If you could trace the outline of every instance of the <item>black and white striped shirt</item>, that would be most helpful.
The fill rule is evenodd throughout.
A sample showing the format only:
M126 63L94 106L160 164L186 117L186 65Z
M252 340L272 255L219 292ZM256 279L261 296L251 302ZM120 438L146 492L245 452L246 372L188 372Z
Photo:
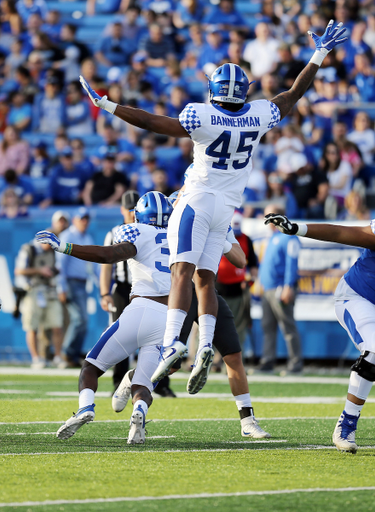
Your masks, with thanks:
M113 281L118 284L121 283L126 283L131 284L131 274L130 274L127 261L123 261L117 263L113 265ZM104 246L108 246L113 245L114 235L116 231L121 225L117 225L110 231L107 234L104 241Z

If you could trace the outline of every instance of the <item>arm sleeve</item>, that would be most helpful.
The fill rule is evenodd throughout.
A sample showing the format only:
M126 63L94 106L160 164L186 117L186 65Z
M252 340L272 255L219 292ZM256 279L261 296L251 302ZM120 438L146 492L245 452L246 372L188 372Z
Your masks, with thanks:
M297 237L292 236L288 241L286 247L285 271L284 278L284 285L295 286L297 282L298 278L298 258L300 247L300 243Z
M128 242L132 244L136 247L137 253L141 247L144 241L141 235L141 231L137 225L138 224L128 224L120 226L114 233L114 238L113 243L116 244L126 242Z
M197 128L201 127L201 122L195 104L189 103L183 110L179 115L179 120L181 125L187 132L190 136Z

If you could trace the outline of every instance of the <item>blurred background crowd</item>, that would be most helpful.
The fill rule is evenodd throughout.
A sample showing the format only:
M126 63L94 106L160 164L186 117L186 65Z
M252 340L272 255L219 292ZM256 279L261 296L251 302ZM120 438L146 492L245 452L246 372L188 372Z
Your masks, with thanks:
M268 203L279 204L289 217L315 219L368 219L375 204L375 129L375 3L371 0L265 0L261 2L246 0L94 0L83 1L2 0L0 6L0 173L1 217L12 218L31 215L33 210L56 206L97 205L107 207L119 204L122 194L130 188L142 194L152 189L168 194L181 187L185 170L192 163L192 145L189 139L178 140L132 127L92 105L82 90L77 78L81 73L99 94L107 94L111 101L174 117L190 102L207 100L207 78L216 67L226 62L238 63L255 83L250 86L248 100L269 99L289 88L314 52L314 44L307 31L322 33L329 19L343 22L349 33L348 41L329 53L309 90L289 115L275 128L265 135L254 157L254 168L243 197L243 214L246 218L261 215Z

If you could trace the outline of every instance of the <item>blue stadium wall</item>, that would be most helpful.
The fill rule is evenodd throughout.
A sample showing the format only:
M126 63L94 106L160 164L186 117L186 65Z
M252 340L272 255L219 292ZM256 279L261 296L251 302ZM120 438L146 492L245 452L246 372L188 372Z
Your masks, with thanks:
M299 321L298 326L301 336L303 347L303 354L305 359L356 359L358 354L344 331L336 321ZM44 212L39 211L37 218L17 220L0 220L0 255L5 256L11 278L13 279L15 258L21 245L31 240L36 232L48 227L52 212L48 211ZM14 319L11 313L0 311L0 362L29 362L30 360L20 319ZM96 286L90 293L91 301L91 312L89 316L89 331L84 343L84 351L88 350L96 341L107 325L109 315L103 311L99 304L99 293ZM96 244L101 245L108 230L115 225L121 222L121 216L115 212L106 212L103 217L103 210L100 215L92 219L89 230ZM262 349L262 331L259 319L254 321L252 336L256 355L260 357ZM287 354L285 343L281 333L279 333L278 342L278 358L285 358ZM0 276L0 297L4 296L1 291L4 276Z

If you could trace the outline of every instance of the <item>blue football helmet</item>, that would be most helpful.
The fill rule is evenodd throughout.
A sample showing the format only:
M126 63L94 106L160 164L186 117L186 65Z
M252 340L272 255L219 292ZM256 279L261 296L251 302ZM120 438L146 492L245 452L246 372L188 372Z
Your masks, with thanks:
M208 82L209 94L209 98L210 102L216 101L217 102L240 104L245 102L249 86L250 85L247 76L240 66L230 63L226 63L215 70Z
M173 210L173 208L167 197L161 193L154 190L143 195L138 201L134 210L136 222L146 224L153 225L166 228L168 224L169 218Z

